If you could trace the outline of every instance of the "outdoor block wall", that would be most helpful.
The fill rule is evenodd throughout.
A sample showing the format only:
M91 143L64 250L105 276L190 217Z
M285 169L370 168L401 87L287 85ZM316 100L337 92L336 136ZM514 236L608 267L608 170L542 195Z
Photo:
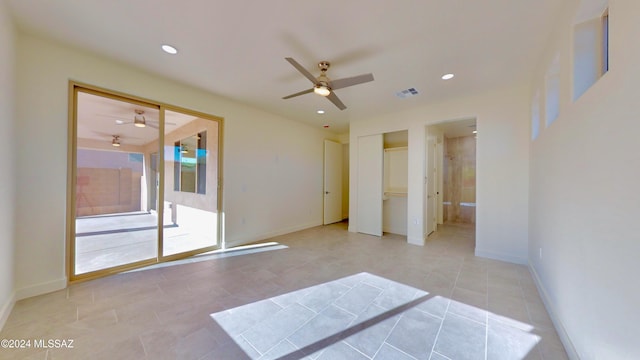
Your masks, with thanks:
M76 207L76 214L78 217L85 216L137 211L141 211L141 181L142 173L133 171L129 168L114 169L96 168L77 168Z

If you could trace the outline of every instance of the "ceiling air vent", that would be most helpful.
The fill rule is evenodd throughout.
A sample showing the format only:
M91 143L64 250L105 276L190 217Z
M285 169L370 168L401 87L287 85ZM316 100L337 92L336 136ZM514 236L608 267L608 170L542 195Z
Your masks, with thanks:
M418 91L414 88L410 88L403 90L396 93L396 96L400 98L405 98L414 96L418 95Z

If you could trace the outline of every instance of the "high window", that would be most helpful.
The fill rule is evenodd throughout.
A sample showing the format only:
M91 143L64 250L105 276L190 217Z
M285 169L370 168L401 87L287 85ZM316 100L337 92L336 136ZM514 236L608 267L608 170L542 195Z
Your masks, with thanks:
M603 13L582 21L574 25L573 32L573 99L576 100L583 94L601 77L609 70L609 14L607 9Z
M559 54L556 54L547 71L545 78L545 123L546 127L550 126L558 117L560 109L560 59Z
M534 95L531 106L531 139L534 140L538 137L540 130L540 92L541 91L537 90Z

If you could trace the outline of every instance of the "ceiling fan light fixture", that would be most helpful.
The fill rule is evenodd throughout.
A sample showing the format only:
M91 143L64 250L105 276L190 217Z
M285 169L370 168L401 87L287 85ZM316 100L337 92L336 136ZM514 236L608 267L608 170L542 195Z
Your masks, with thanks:
M321 96L326 96L330 95L331 91L329 87L325 84L318 84L314 86L314 93L315 93Z
M312 88L283 97L283 99L288 99L313 92L314 93L327 98L331 102L338 108L341 110L345 110L347 108L333 91L335 89L340 89L372 81L374 80L373 75L370 73L331 81L326 75L326 73L330 66L329 61L322 61L318 64L321 74L317 78L291 57L284 58L305 77L315 85Z
M135 111L136 115L134 117L134 126L139 127L141 128L146 127L146 120L143 114L145 113L143 112L145 111L136 109Z
M112 146L116 147L120 147L120 145L121 145L119 140L119 136L115 136L114 134L112 141Z

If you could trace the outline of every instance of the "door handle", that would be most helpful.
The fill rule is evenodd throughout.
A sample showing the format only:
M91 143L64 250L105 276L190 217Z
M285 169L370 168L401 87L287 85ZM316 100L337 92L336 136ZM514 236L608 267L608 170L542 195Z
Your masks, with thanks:
M330 192L329 191L325 191L325 194L329 194Z

